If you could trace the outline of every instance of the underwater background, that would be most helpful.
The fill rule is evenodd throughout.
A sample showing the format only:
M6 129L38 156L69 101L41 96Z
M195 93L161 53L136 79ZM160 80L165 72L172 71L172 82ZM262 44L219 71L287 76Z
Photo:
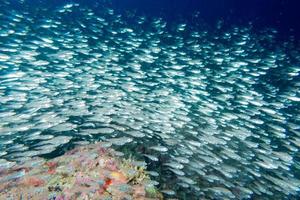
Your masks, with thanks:
M297 1L269 0L262 1L214 0L159 1L141 0L72 0L2 0L0 4L0 169L8 169L20 162L28 161L37 156L49 159L59 156L78 145L102 142L127 157L132 157L144 163L155 186L163 193L164 198L191 199L300 199L300 90L299 7ZM1 177L0 182L15 180Z

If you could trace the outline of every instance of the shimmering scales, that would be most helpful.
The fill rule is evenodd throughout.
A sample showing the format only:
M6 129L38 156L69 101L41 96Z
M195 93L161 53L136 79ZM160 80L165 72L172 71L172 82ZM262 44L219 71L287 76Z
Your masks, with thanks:
M122 137L118 138L114 138L107 140L110 142L115 145L122 146L127 143L129 143L134 139L127 137Z
M53 8L32 6L23 1L15 2L23 9L15 10L10 1L4 0L0 5L0 170L12 167L15 162L46 154L51 155L72 145L99 141L118 149L119 153L139 157L139 166L148 167L156 181L148 184L157 184L167 197L199 199L258 199L262 197L269 199L298 199L300 190L299 172L300 124L300 53L298 44L293 38L284 42L276 40L276 29L255 30L251 27L221 27L208 29L200 20L193 20L194 25L182 19L169 24L162 18L138 15L133 13L120 14L104 2L91 7L75 3L71 3Z

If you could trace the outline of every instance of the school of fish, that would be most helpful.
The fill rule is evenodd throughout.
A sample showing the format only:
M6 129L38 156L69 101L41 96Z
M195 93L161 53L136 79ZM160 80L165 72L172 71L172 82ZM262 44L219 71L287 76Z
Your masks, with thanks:
M162 18L135 15L134 13L120 14L104 3L92 8L76 3L70 3L55 8L42 6L26 6L26 1L20 1L22 9L14 9L10 0L5 0L0 2L0 169L12 167L16 162L29 160L33 157L47 155L73 144L102 141L124 153L131 154L141 159L140 165L147 165L150 174L166 198L191 199L297 199L300 195L300 48L293 39L277 42L276 37L277 31L271 28L256 32L251 26L224 28L221 22L211 30L201 23L189 23L179 19L178 22L168 23Z

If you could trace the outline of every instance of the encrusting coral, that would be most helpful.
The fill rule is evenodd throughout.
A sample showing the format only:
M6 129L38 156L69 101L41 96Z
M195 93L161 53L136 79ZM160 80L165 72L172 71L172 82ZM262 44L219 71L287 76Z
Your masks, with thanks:
M105 147L100 143L83 146L79 146L61 156L51 160L47 160L40 158L34 158L29 162L18 165L8 169L0 169L0 199L12 199L71 200L76 199L80 200L107 199L117 200L136 199L162 199L162 195L155 188L146 172L144 167L135 165L133 159L126 159L118 157L115 151Z

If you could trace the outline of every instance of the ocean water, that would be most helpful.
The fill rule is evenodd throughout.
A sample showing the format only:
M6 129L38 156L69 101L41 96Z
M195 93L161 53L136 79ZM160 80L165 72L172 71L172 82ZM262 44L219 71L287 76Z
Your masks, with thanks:
M297 23L296 1L254 1L250 2L234 1L132 1L105 0L99 1L49 1L5 0L0 2L0 168L8 168L18 162L29 160L36 156L53 158L78 145L101 141L124 154L145 162L154 182L167 199L299 199L300 193L300 89L300 70L299 27Z

